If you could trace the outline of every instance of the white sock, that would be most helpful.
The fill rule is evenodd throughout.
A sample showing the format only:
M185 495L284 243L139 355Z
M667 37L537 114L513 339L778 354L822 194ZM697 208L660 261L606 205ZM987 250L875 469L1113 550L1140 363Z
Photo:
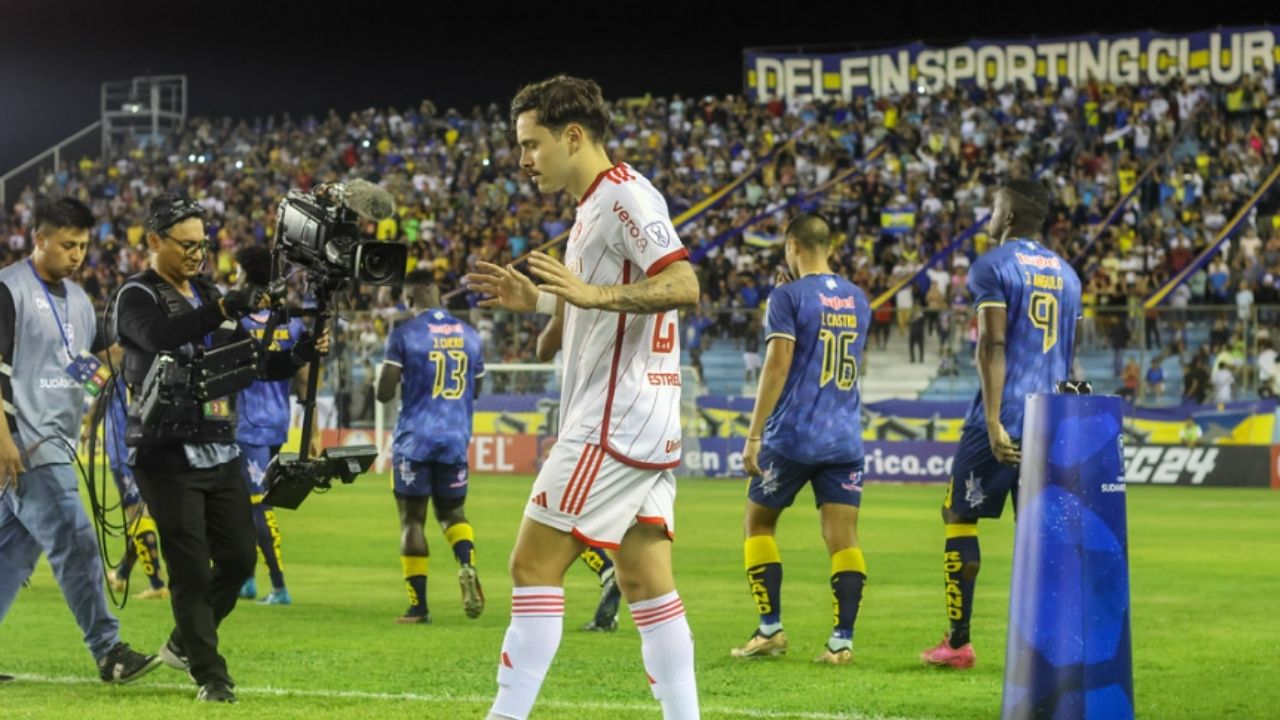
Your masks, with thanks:
M504 639L497 676L499 687L498 693L490 712L495 715L520 720L527 718L537 697L542 683L556 653L562 635L564 606L564 590L559 587L515 587L512 596L512 618Z
M641 634L643 659L654 696L661 703L664 720L696 720L700 717L694 666L693 638L685 615L683 604L677 592L673 591L661 597L630 604L631 614Z

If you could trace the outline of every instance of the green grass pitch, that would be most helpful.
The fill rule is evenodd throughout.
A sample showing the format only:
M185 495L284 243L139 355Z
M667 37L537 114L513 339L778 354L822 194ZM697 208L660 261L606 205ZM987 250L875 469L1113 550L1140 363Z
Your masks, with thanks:
M529 478L476 476L467 508L476 531L480 570L490 604L481 618L469 621L460 609L454 561L438 530L428 534L433 556L429 595L434 624L404 627L391 622L407 605L399 568L397 520L385 477L370 477L308 500L299 511L279 511L292 607L238 606L221 630L222 646L242 699L240 705L223 708L198 707L187 676L162 667L131 686L102 686L54 580L44 561L0 628L0 670L20 677L0 687L0 718L153 718L160 720L231 715L265 718L482 718L494 691L497 656L508 618L510 586L504 568L530 484ZM982 524L983 570L979 580L973 633L979 666L964 674L925 668L916 661L920 649L937 642L944 628L941 566L940 486L868 485L860 532L871 574L856 632L854 666L836 668L811 665L832 622L827 563L811 499L799 502L782 520L779 537L785 570L783 608L792 653L782 658L741 663L727 653L749 635L756 621L740 563L743 484L735 481L683 480L678 501L677 579L695 636L704 718L993 718L999 716L1013 525L1009 519ZM1135 688L1139 718L1263 718L1280 714L1280 624L1273 606L1280 593L1280 493L1249 490L1129 487ZM579 633L597 601L596 577L578 563L567 576L566 632L533 718L659 718L642 671L638 635L625 612L616 635ZM168 602L132 601L119 614L125 640L146 651L157 648L172 625Z

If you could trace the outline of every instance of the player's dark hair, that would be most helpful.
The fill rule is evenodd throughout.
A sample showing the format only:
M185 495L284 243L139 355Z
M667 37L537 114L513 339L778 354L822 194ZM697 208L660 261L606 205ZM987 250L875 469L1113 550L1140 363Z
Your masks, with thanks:
M271 280L271 252L263 247L251 246L240 249L236 254L235 258L251 284L260 287L265 287L269 285Z
M593 141L601 144L609 132L610 124L610 115L599 86L595 81L563 75L559 75L542 81L525 85L516 95L511 104L510 118L513 127L521 114L535 110L538 123L548 128L558 137L569 124L578 124L584 128Z
M412 298L416 309L420 311L430 307L439 305L440 301L439 289L436 284L434 273L430 270L418 269L407 274L403 284L404 298Z
M814 213L803 213L791 220L785 231L785 236L794 238L805 250L816 250L829 248L831 241L831 227L827 220L821 216Z
M1043 225L1048 213L1049 199L1048 191L1043 184L1033 180L1008 180L999 188L1005 192L1010 201L1017 224L1021 229L1039 230Z
M405 288L416 286L435 286L435 281L434 271L421 269L416 269L406 275L403 284Z
M40 199L36 205L36 226L38 230L66 229L83 230L88 230L92 228L95 222L92 212L85 204L78 200L70 197Z

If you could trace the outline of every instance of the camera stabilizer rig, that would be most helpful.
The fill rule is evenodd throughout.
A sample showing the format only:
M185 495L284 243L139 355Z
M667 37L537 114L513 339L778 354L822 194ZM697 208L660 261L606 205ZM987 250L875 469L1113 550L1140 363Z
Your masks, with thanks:
M271 293L273 310L264 330L264 339L273 337L275 329L291 316L315 315L314 333L320 334L332 319L331 298L354 281L372 285L397 285L403 283L408 249L401 245L359 239L359 218L384 219L395 211L391 196L373 184L357 180L345 185L337 184L320 185L312 195L292 190L278 208L277 240L272 255ZM300 455L280 454L270 462L264 474L265 504L295 510L313 490L328 490L336 479L347 485L371 467L379 452L373 444L326 449L318 459L309 457L319 376L320 358L310 360L306 394L301 403L304 409ZM289 262L301 266L316 297L315 310L289 309L282 304L286 294L285 272Z

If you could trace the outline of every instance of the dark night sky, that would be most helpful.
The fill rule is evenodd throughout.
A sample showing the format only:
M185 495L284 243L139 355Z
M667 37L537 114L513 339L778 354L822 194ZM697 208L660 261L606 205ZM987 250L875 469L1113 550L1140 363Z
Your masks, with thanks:
M1238 7L1209 15L1202 9L1162 11L1158 18L1133 6L1118 16L1077 3L1025 3L1021 12L1002 12L991 4L953 3L949 12L911 11L907 3L828 0L823 2L641 3L630 0L524 4L415 2L313 2L298 6L270 0L127 2L40 0L0 10L0 173L97 119L99 83L144 74L188 74L192 113L240 116L286 111L301 113L409 104L428 98L443 106L506 101L521 83L561 71L596 77L609 97L654 93L695 95L741 92L741 48L766 45L887 44L921 39L942 44L970 37L1044 36L1153 27L1172 31L1260 23L1266 18ZM630 18L600 7L631 9ZM848 8L804 11L803 6Z

